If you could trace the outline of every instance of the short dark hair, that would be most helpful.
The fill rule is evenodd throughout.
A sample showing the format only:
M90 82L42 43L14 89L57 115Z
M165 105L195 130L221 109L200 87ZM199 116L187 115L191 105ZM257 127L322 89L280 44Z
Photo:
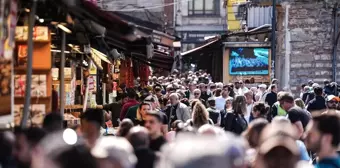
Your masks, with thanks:
M99 130L100 128L100 127L104 122L104 114L103 110L99 109L92 109L90 108L88 109L83 113L82 114L80 117L81 119L94 123L96 123L98 127Z
M162 115L157 111L150 111L152 112L147 112L146 115L149 116L155 117L158 121L162 123L163 119Z
M275 89L277 86L276 84L272 84L270 87L271 90Z
M43 129L35 127L31 127L27 129L25 129L24 128L23 133L27 139L27 141L28 141L30 145L34 147L35 146L45 137L46 133Z
M127 94L128 98L134 99L137 98L137 94L135 90L132 88L128 88L127 90Z
M47 114L44 119L43 123L43 127L47 132L51 132L58 131L62 129L63 129L62 121L62 117L59 113L55 113L54 112Z
M294 102L294 98L292 94L288 92L281 92L283 93L279 94L278 99L278 101L291 102L289 103Z
M314 88L314 94L318 96L321 96L323 93L323 89L320 87L318 86Z
M332 143L333 147L338 147L338 146L340 143L340 119L338 115L328 114L321 114L316 115L313 115L313 120L317 125L317 129L323 134L328 134L332 135Z
M142 106L146 105L151 106L149 103L143 102L139 105L139 107L137 108L141 109L142 107Z

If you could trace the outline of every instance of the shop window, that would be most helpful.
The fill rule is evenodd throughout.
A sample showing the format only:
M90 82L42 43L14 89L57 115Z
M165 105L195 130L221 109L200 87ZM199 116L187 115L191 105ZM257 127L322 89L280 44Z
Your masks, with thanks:
M219 13L219 0L193 0L188 2L188 14L192 16L193 15L218 15Z

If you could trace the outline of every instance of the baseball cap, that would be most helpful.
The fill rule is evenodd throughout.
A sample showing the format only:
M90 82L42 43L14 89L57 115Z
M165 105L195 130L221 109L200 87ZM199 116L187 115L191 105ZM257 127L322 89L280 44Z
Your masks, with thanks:
M339 102L340 100L340 98L336 96L332 95L328 95L326 99L326 101L329 101L334 100Z
M259 88L267 88L267 85L266 84L263 84L259 85Z

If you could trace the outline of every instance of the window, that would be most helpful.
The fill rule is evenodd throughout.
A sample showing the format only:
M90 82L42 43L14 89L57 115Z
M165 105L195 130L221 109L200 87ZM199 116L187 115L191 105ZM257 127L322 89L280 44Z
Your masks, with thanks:
M188 14L191 15L217 15L219 11L219 0L192 0L188 2Z

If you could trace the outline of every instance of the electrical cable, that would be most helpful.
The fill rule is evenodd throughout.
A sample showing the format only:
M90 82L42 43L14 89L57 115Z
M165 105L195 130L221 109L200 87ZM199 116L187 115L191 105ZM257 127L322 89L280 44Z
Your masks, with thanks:
M112 10L107 10L107 7L103 9L105 10L108 11L125 12L137 11L142 10L140 11L151 9L155 9L164 7L169 6L175 5L176 4L180 2L181 1L186 2L184 1L188 2L193 0L182 0L175 2L171 3L156 5L145 7L138 8L132 9L128 9ZM119 5L115 5L110 3L110 5L116 6L120 6ZM105 4L105 6L108 6L108 5ZM126 6L125 4L123 7ZM101 5L104 6L104 4Z

